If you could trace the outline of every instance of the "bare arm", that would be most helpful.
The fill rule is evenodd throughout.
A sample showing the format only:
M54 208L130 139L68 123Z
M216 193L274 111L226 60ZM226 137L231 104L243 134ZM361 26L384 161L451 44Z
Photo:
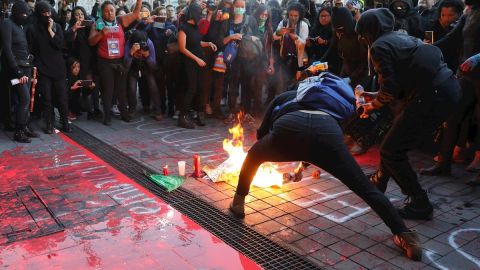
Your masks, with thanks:
M120 22L125 29L127 27L134 22L139 19L139 16L142 4L142 0L137 0L135 5L135 9L131 12L127 14L120 17L119 16Z

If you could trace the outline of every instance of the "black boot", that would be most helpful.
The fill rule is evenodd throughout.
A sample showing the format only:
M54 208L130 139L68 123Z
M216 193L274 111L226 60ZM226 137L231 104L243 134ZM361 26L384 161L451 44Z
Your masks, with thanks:
M40 136L31 129L27 126L24 130L25 135L30 138L37 138Z
M442 176L451 176L451 163L449 162L442 161L440 162L436 162L432 167L428 168L421 169L420 172L421 175Z
M205 117L205 112L198 112L197 117L197 124L200 126L205 126L205 121L206 115Z
M192 122L186 114L181 114L178 119L177 125L180 127L190 129L194 129L195 127L194 123L192 123Z
M433 216L433 207L429 201L427 193L423 189L419 194L417 194L410 196L405 204L402 208L398 209L399 214L405 219L418 220L431 220Z
M46 126L44 132L47 134L52 134L54 133L54 129L53 124L51 121L47 121L46 124Z
M31 139L25 134L24 130L17 130L14 135L14 140L21 143L31 143Z
M383 194L386 191L388 183L390 177L384 174L383 171L379 170L377 170L374 174L370 175L369 174L369 179Z
M105 113L103 116L103 124L107 126L110 126L111 124L111 117L109 113Z
M62 131L66 133L72 133L73 131L72 127L71 126L68 122L69 121L67 121L63 123L62 126Z

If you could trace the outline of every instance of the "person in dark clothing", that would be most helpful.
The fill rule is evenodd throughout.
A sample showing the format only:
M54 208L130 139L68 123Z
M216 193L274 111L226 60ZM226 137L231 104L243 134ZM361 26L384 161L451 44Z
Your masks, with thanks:
M27 37L31 47L31 51L34 56L34 64L38 67L39 75L38 87L41 92L43 105L43 112L46 126L45 133L52 134L54 126L54 95L58 105L63 132L72 132L68 119L68 91L66 88L66 67L62 52L64 39L63 31L60 25L51 18L51 6L46 2L42 1L37 3L35 7L35 16L37 17L38 23L29 27L27 31Z
M461 85L463 94L459 105L451 117L447 120L447 126L444 130L444 134L439 151L439 161L435 163L433 167L422 170L422 173L428 175L449 175L451 172L451 157L456 143L460 133L460 128L465 119L473 108L477 107L474 117L478 123L480 113L477 106L480 99L480 67L477 66L467 72L462 71L457 74ZM468 0L464 3L470 7L470 11L461 17L458 24L442 39L433 44L439 47L443 52L456 51L460 50L462 56L461 60L463 62L480 52L480 0ZM477 135L480 127L477 123ZM477 142L476 150L480 149Z
M438 7L435 5L433 0L419 0L418 3L417 10L420 15L422 28L423 30L428 31L432 30L433 24L438 18L437 13ZM439 1L442 2L444 1Z
M146 32L136 29L131 35L128 41L127 40L125 51L126 51L124 60L126 69L128 70L127 80L128 86L127 97L128 95L129 112L132 117L135 112L137 103L137 84L140 77L144 78L147 83L148 91L150 98L153 102L154 110L154 114L153 116L155 120L160 121L162 117L159 92L154 75L156 68L156 57L154 44L147 36Z
M18 79L18 84L12 86L11 93L14 97L15 129L14 140L23 143L29 143L32 137L39 137L28 127L30 96L30 90L32 63L26 36L23 27L29 17L27 16L28 8L27 3L19 1L14 4L12 8L12 14L10 18L3 21L0 28L0 36L2 52L2 67L5 69L6 77L9 81L12 79ZM10 114L10 110L7 110L6 114ZM7 88L1 90L7 92Z
M453 29L458 20L461 16L463 12L464 6L462 1L458 0L442 0L438 8L438 20L435 21L432 28L434 40L435 41L442 39L445 35ZM458 51L442 51L446 62L449 68L455 71L458 69L460 58L459 60L459 56L461 52L457 50Z
M422 249L417 234L408 230L403 221L389 200L369 181L358 164L350 154L343 140L342 131L336 118L326 110L313 110L308 107L302 109L302 105L295 109L288 110L283 114L275 113L275 108L297 97L297 91L284 92L274 99L267 108L263 121L257 132L257 141L249 150L241 168L238 185L232 202L229 208L230 212L237 218L245 218L245 198L249 192L251 183L260 165L265 162L279 162L304 161L324 169L338 179L368 204L380 217L391 230L394 235L394 242L403 249L408 257L414 260L421 260ZM331 104L326 103L323 107L327 108ZM354 100L352 92L350 97ZM347 103L347 98L342 101Z
M356 31L364 42L370 46L371 60L379 77L379 91L372 101L363 106L362 118L367 118L371 112L395 100L402 100L405 104L403 110L398 114L380 146L380 168L370 179L383 193L391 176L410 199L399 211L402 217L409 219L432 219L433 209L426 192L420 185L416 174L409 162L407 152L422 144L422 140L429 137L449 115L460 99L460 87L452 72L445 64L440 50L433 45L425 44L420 40L397 31L393 31L395 18L389 10L381 8L367 11L362 16L356 26Z
M187 14L185 14L184 22L180 25L178 36L179 52L184 55L184 61L186 70L186 74L188 74L188 86L184 98L178 121L178 126L191 129L196 127L195 126L188 117L189 111L193 109L193 101L202 84L201 81L203 72L206 65L205 57L201 47L211 47L213 51L216 51L216 46L211 42L203 42L200 34L198 31L198 23L201 18L201 6L194 2L188 6ZM203 108L199 108L198 117L199 125L205 125L204 121L205 117L205 105Z
M413 5L411 0L396 0L391 2L389 7L390 11L394 14L395 18L395 31L403 31L409 35L422 39L424 38L424 32L422 26L420 14L416 11Z
M331 9L327 7L322 7L319 11L312 28L310 28L309 38L306 45L310 63L314 62L320 59L324 55L328 48L333 37L333 33L331 21Z
M359 42L358 37L354 30L355 24L352 14L347 8L342 7L340 8L334 8L332 14L332 23L334 32L334 37L327 51L320 60L322 62L329 62L329 70L341 76L350 78L350 85L354 87L359 84L368 85L368 58L367 47L363 44ZM339 60L340 57L341 61L341 68L337 68Z

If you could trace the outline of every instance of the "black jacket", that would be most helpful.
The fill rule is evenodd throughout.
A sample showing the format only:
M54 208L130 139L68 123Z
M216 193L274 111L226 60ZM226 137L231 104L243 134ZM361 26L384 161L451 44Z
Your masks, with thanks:
M439 47L442 51L442 52L449 53L461 50L462 54L462 62L472 56L476 54L480 53L480 7L475 7L467 14L461 17L459 22L452 31L447 34L444 38L434 43L434 45ZM478 66L467 75L479 81L480 76L480 66Z
M20 78L23 74L22 70L17 63L17 59L20 60L26 60L29 54L29 50L26 35L23 28L10 19L5 19L0 27L1 43L1 48L3 48L2 57L2 63L8 72L8 78Z
M58 23L55 23L55 35L51 37L47 29L47 27L39 23L29 26L27 30L27 39L30 46L30 50L34 56L34 62L38 69L40 75L44 75L56 80L66 80L66 66L62 51L64 43L64 36L61 27Z
M395 99L400 100L408 101L420 92L425 91L433 91L434 86L438 85L452 76L453 73L444 62L441 51L436 47L432 45L424 44L421 40L402 33L393 31L394 25L394 18L392 13L386 9L377 9L365 12L362 16L357 25L357 32L362 36L368 37L373 43L371 46L371 59L378 75L380 88L379 94L377 99L382 103L387 103Z
M395 0L391 2L389 7L390 11L394 14L393 7L394 3L399 2L403 2L409 7L405 16L395 16L395 30L402 30L406 31L410 35L419 38L423 40L424 36L424 33L422 25L422 20L420 15L414 7L411 0Z
M321 45L316 42L310 47L306 49L309 53L310 58L311 57L313 61L315 61L319 59L325 54L328 49L330 43L331 43L333 36L332 25L330 24L324 26L322 25L318 22L318 18L319 14L317 14L317 18L314 25L315 26L310 29L309 37L311 38L315 38L319 37L329 42L325 45Z

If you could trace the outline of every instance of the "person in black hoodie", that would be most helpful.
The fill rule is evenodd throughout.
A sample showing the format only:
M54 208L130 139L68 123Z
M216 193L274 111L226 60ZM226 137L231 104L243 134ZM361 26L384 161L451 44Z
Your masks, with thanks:
M67 132L72 132L68 119L68 91L66 87L66 67L62 52L64 41L64 36L61 26L52 19L52 7L46 2L42 1L37 3L35 7L35 14L37 17L37 24L30 26L27 31L27 36L34 58L34 64L38 67L39 75L38 87L41 92L43 105L43 110L46 126L45 133L49 134L53 134L54 112L53 95L56 95L62 126L62 131Z
M389 7L390 11L394 14L395 18L395 26L394 30L398 31L401 30L412 36L422 39L424 38L424 33L422 27L422 20L420 15L414 7L411 0L396 0L392 1Z
M366 11L361 17L356 27L356 31L362 40L370 46L371 60L379 77L379 91L376 95L372 95L373 100L363 106L362 118L367 118L372 111L378 109L395 100L401 100L405 105L403 109L396 117L391 128L386 135L380 147L380 169L371 177L371 181L384 193L391 176L411 199L398 211L405 219L432 219L433 209L426 192L419 184L417 175L409 162L407 153L419 145L426 138L433 133L448 116L460 99L460 87L451 70L447 68L440 50L433 45L425 44L420 40L397 31L393 31L395 18L388 9L383 8Z
M310 62L316 61L324 55L328 48L332 38L333 38L333 34L331 20L331 9L328 7L322 7L319 11L315 20L314 25L310 30L309 37L306 44Z
M329 63L329 70L340 75L342 77L349 77L351 82L350 85L354 87L358 84L367 85L368 83L368 58L367 47L363 44L359 42L358 37L354 30L355 24L352 14L347 8L342 7L340 8L333 8L332 13L332 24L335 33L329 48L320 61ZM342 59L341 68L338 68L339 57Z
M459 105L452 116L447 122L447 127L444 131L444 135L440 146L439 155L440 160L432 167L422 171L423 174L434 175L450 174L450 166L452 153L458 138L460 131L460 127L472 108L478 105L480 98L480 67L479 66L467 72L462 71L457 74L462 88L463 95ZM460 18L459 22L452 31L447 34L444 38L434 43L434 45L439 47L444 54L461 50L462 62L479 53L480 53L480 0L468 0L464 3L471 8L467 13ZM474 116L477 120L480 119L480 111L477 109Z
M3 49L1 65L5 70L8 79L18 79L20 82L12 87L11 92L15 99L14 106L15 116L15 129L14 140L18 142L25 143L31 142L30 137L39 137L28 126L29 113L31 72L32 66L26 35L23 29L23 25L27 22L28 5L24 1L19 1L14 4L12 8L12 14L10 18L4 20L0 27L1 43ZM2 91L7 91L7 89L2 89Z

